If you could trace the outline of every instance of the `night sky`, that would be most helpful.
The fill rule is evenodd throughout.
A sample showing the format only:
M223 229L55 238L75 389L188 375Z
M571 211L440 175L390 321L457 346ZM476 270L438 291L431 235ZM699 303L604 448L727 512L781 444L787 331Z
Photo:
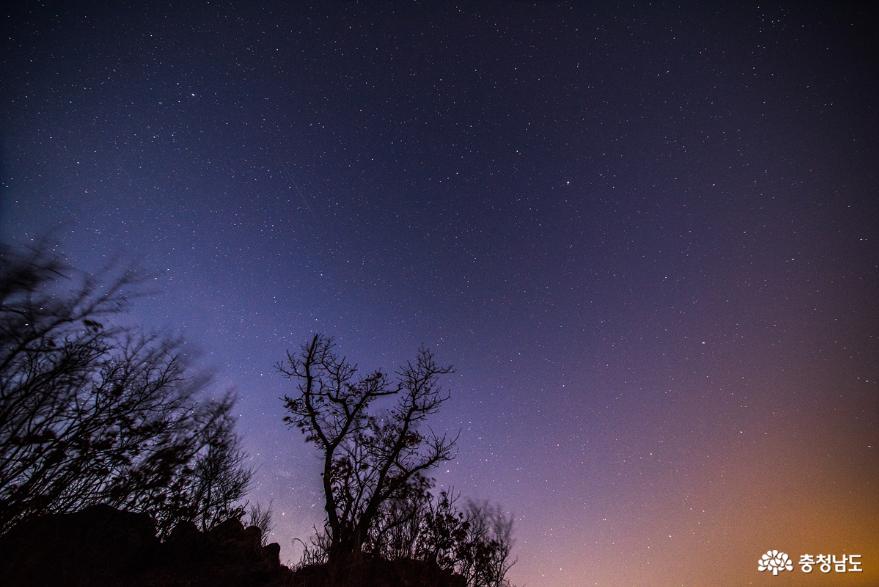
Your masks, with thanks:
M756 572L757 558L770 547L793 553L862 553L864 574L791 576L802 584L877 584L879 569L879 173L876 20L866 3L764 3L622 4L593 8L570 3L440 4L160 2L140 5L18 2L3 9L0 237L19 245L50 233L75 266L94 271L113 258L132 259L155 273L158 295L136 303L132 315L147 327L182 333L217 370L217 389L238 388L239 432L258 472L250 499L272 503L283 560L299 557L291 538L306 538L322 515L317 454L281 421L286 382L272 366L315 331L335 336L342 351L366 369L398 366L424 344L458 369L445 383L453 397L433 423L438 430L461 431L458 458L435 472L440 485L500 503L517 517L515 582L539 586L787 583Z

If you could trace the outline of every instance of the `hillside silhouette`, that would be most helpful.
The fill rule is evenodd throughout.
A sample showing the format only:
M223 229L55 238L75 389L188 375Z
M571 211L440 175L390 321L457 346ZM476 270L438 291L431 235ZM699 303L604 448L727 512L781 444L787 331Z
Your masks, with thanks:
M390 561L376 558L366 559L342 573L325 565L309 565L294 572L279 562L280 546L276 543L262 546L260 530L256 526L245 527L237 520L231 519L206 532L199 531L193 524L180 524L163 542L156 536L155 527L148 515L120 511L108 506L93 506L79 512L42 517L19 526L0 540L0 571L8 587L21 587L37 585L55 586L208 587L291 587L358 586L391 587L395 586L466 587L465 578L440 569L423 561L408 560Z
M374 370L363 374L338 351L332 339L316 333L276 367L292 384L277 418L302 433L323 464L319 481L324 497L324 522L306 542L302 558L292 570L279 562L280 545L265 541L272 524L270 510L245 500L252 476L234 429L234 396L213 391L210 375L183 354L181 340L124 325L130 301L142 293L136 271L90 276L65 265L45 244L22 251L0 246L0 571L4 585L261 586L356 587L360 586L503 587L512 564L512 517L488 502L461 501L459 492L437 490L431 471L454 457L457 435L436 433L425 423L450 398L439 382L453 368L438 363L431 352L421 348L414 360L393 371Z

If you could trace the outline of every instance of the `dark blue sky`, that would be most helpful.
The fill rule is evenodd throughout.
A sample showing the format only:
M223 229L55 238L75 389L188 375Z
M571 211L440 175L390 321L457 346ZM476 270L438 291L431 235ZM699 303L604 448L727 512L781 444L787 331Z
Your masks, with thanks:
M877 69L872 13L859 3L606 4L598 9L570 3L440 4L152 2L134 4L22 3L4 10L0 229L4 240L22 243L53 230L73 264L92 271L113 256L136 260L156 273L160 296L138 303L133 314L148 327L181 331L218 370L218 384L238 387L241 433L259 471L253 498L273 501L283 548L320 520L317 468L311 448L281 423L284 383L272 365L316 330L336 337L342 349L366 368L397 366L424 343L458 368L448 383L453 398L435 425L462 432L459 458L436 476L472 497L495 499L517 515L520 562L513 577L530 585L641 583L658 576L677 582L740 581L776 528L764 515L778 499L799 514L784 540L817 548L849 547L878 555L876 506L877 376ZM680 569L674 557L720 548L730 555L722 564ZM776 476L759 477L779 449L787 455ZM741 518L762 520L736 532L723 530ZM638 553L624 573L613 561ZM846 495L844 505L807 508Z

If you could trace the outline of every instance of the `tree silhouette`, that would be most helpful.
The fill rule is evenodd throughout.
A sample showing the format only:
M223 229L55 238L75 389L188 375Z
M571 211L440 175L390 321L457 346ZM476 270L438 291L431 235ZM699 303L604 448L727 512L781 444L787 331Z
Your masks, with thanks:
M423 492L411 494L404 502L395 501L386 504L381 515L374 525L366 546L367 551L388 560L411 559L429 562L444 570L454 572L464 577L469 587L504 587L509 585L506 576L515 562L512 558L512 540L513 518L505 514L498 506L483 502L468 501L462 510L457 505L460 495L452 491L442 491L436 496L425 487Z
M404 502L412 495L421 492L428 481L425 475L438 464L452 458L456 439L436 434L424 426L425 420L437 411L448 398L439 387L438 378L452 371L450 367L439 366L429 350L421 349L414 362L408 363L397 372L394 383L380 370L358 378L356 366L337 354L332 339L316 334L296 355L288 352L286 362L277 365L282 374L297 382L297 394L283 398L288 413L284 421L302 430L307 441L317 445L323 460L322 481L325 505L329 563L334 564L359 555L384 506L395 501ZM396 400L394 407L381 413L371 412L375 401L388 398Z
M164 534L180 520L190 520L205 528L238 511L235 504L245 492L251 473L243 465L231 414L234 399L228 394L214 401L202 398L210 377L193 369L183 355L180 340L143 334L134 328L121 325L129 300L140 291L141 281L129 270L100 287L97 279L75 273L42 245L22 252L0 245L0 534L22 521L46 513L70 512L98 502L151 514ZM73 283L72 292L62 287Z
M247 521L245 525L249 527L254 526L259 528L261 537L261 545L266 547L270 535L274 528L272 505L264 506L258 503L254 503L249 505L247 516Z
M513 537L512 539L513 517L505 514L500 507L484 501L480 502L468 501L463 515L467 526L466 537L459 547L459 553L455 562L455 570L466 578L469 587L503 587L510 584L505 577L516 561L512 557Z

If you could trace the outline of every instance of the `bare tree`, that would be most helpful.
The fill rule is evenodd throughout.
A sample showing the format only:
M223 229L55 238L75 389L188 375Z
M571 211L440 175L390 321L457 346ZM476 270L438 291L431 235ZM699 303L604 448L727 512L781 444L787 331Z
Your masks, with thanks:
M231 518L242 518L246 512L244 506L239 500L247 491L253 471L244 464L247 455L238 447L238 441L233 432L234 422L227 411L217 422L213 430L209 430L209 436L206 449L196 456L190 481L190 485L184 493L189 502L188 509L182 517L193 521L203 532ZM266 531L270 524L271 510L262 511L257 505L258 522L262 523L261 530ZM250 513L254 513L253 506Z
M437 465L452 458L456 438L436 434L425 426L424 421L437 411L448 398L438 385L438 378L452 371L450 367L440 366L428 350L420 350L415 360L398 370L395 383L379 370L358 378L356 366L337 354L331 339L316 334L297 354L288 353L286 362L277 365L282 374L297 382L297 394L284 397L288 414L284 421L302 430L307 441L316 445L322 456L323 467L322 476L327 532L330 542L328 557L331 563L359 555L370 532L384 505L419 491L424 482L424 475ZM375 401L390 397L397 401L390 410L377 414L370 411Z
M98 502L152 514L163 532L183 518L208 525L232 508L231 504L241 497L249 480L232 426L230 394L214 401L203 398L210 377L188 365L179 340L140 334L136 329L119 325L131 295L137 295L139 280L129 271L100 287L96 279L75 272L42 246L23 252L0 246L0 534L9 530L16 523L40 514L73 511Z
M456 570L466 578L469 587L505 587L510 584L506 578L509 571L516 561L512 557L513 538L512 540L513 517L505 514L500 507L484 501L480 502L469 501L464 512L466 523L466 538L463 542L456 563Z
M388 503L373 528L366 550L387 560L412 559L429 562L444 570L456 573L464 577L469 587L508 587L507 574L515 562L512 558L512 540L513 519L498 506L485 502L468 501L463 509L457 506L461 494L451 490L434 495L426 487L424 493L411 495L404 503Z
M261 542L262 546L268 545L268 538L274 527L272 505L264 506L258 503L249 505L247 521L247 526L253 526L259 528L261 535Z

